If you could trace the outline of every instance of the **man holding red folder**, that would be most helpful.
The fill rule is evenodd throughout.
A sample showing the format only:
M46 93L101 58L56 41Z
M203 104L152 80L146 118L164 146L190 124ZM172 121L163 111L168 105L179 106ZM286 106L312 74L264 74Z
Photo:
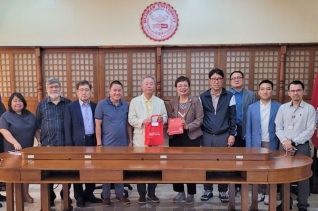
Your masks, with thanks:
M132 99L130 103L129 109L128 120L130 124L134 129L133 136L133 147L145 147L145 132L144 130L145 124L151 122L153 115L158 115L157 121L165 123L167 122L167 113L164 102L159 98L153 95L155 88L155 78L151 76L146 76L142 78L141 87L143 94L139 96ZM147 199L155 203L159 203L160 201L155 194L155 191L157 184L148 184L148 189L146 189L146 184L137 184L137 189L140 197L137 203L142 204L146 203L146 195L148 191Z

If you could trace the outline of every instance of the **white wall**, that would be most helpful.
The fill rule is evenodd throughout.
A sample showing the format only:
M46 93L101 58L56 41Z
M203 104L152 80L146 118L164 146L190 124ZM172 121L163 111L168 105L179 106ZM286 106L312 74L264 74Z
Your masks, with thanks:
M146 7L160 0L0 0L0 46L72 46L133 45L184 45L217 44L266 43L297 43L318 42L318 0L298 0L168 0L162 1L168 3L176 9L179 17L179 28L175 35L167 41L157 42L151 40L143 34L140 24L141 14Z

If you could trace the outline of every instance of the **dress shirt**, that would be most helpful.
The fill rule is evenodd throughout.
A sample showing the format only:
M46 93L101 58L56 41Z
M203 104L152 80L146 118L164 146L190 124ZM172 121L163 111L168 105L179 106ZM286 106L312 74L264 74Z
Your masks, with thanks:
M242 124L242 115L243 107L242 109L243 95L243 90L242 90L239 92L238 92L234 89L233 88L233 93L235 97L236 105L236 124Z
M315 110L313 106L303 101L302 101L297 108L293 107L292 102L285 103L280 107L276 116L275 122L276 126L276 134L282 144L286 140L291 140L297 144L303 144L309 140L312 136L314 132L315 128Z
M152 96L151 99L148 100L143 94L143 96L146 106L148 113L149 116L151 116L152 112Z
M92 110L89 101L86 105L83 101L79 100L80 108L81 106L81 111L83 119L85 131L86 136L87 135L94 134L94 126Z
M51 101L49 97L39 102L36 112L36 125L37 129L41 129L41 138L40 138L42 146L65 146L64 133L64 114L66 105L72 102L66 98L60 97L60 101L56 104Z

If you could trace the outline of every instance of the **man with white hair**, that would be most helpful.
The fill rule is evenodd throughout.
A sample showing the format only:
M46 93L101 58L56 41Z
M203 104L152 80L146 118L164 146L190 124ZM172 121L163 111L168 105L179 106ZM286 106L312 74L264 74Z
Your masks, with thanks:
M133 137L133 147L140 147L145 146L144 133L144 126L147 122L151 122L151 116L155 114L159 115L158 120L163 122L165 124L168 118L166 108L163 100L153 95L155 90L155 78L151 76L146 76L142 78L141 87L143 94L139 96L132 99L130 104L128 118L129 124L134 128ZM147 199L155 203L159 203L160 201L155 194L155 191L157 184L151 183L153 184L148 184L148 188L146 191L146 184L137 184L137 189L140 197L137 203L142 204L146 203L146 195L148 190Z
M67 104L71 103L70 100L61 96L61 84L58 78L49 78L46 83L46 86L48 97L40 102L37 107L36 114L36 128L37 126L36 136L37 140L41 140L38 143L39 146L65 146L64 127L64 117L65 109ZM50 184L50 206L54 206L54 200L56 196L53 190L53 184ZM62 190L60 194L63 200L63 194ZM72 202L68 196L70 203Z

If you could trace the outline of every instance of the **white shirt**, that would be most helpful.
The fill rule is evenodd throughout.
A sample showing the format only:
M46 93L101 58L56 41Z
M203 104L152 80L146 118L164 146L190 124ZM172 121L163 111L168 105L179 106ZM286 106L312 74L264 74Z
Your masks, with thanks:
M263 104L261 100L260 103L260 110L261 122L262 138L262 142L269 142L270 138L269 137L269 130L268 132L269 120L270 114L271 102L267 103L268 104Z

